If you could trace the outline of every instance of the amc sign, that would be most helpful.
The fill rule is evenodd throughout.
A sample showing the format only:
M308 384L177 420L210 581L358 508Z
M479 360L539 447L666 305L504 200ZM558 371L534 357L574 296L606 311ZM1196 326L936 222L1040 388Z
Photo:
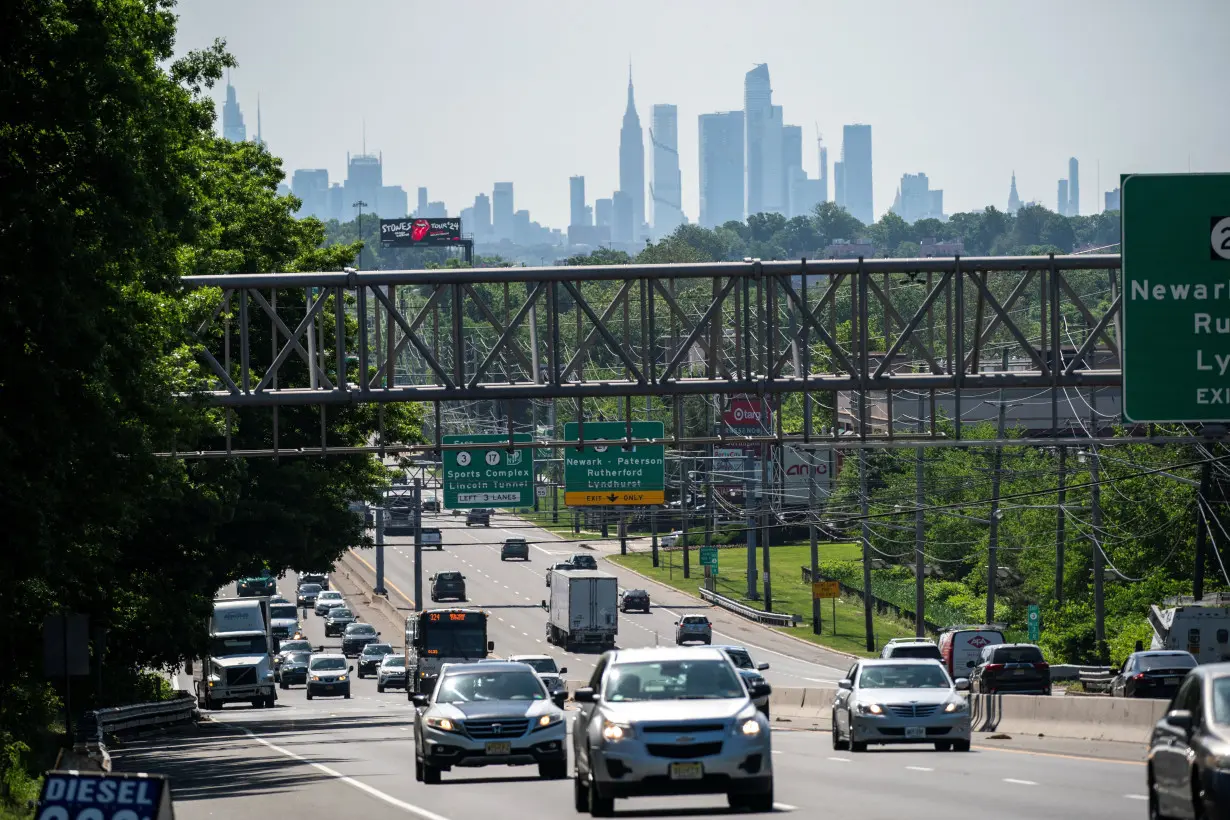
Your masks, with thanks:
M816 499L828 498L833 488L833 480L836 470L836 453L831 449L809 448L805 449L787 445L782 449L783 492L787 503L804 504L809 503L811 482L814 478Z

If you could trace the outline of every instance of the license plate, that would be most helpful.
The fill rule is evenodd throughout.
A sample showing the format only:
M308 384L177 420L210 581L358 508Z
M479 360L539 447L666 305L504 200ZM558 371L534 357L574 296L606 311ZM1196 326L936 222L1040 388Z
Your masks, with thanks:
M485 755L505 756L511 753L511 742L488 742L485 746Z
M1013 670L1013 675L1016 676L1023 676L1024 674L1024 670L1022 669L1017 669Z
M1179 683L1179 679L1176 677L1164 678L1164 685L1176 685Z
M670 778L673 780L698 780L703 778L703 768L701 763L697 762L688 762L684 763L672 763L670 766Z
M905 727L905 737L908 739L914 739L926 737L926 732L925 727L915 726Z

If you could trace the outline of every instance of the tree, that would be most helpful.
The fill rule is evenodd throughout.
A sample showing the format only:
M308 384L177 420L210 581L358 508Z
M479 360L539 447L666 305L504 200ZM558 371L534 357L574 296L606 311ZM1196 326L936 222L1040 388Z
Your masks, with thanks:
M865 231L865 226L845 209L830 201L818 204L814 212L816 223L816 231L822 245L827 245L835 240L842 239L853 241L864 235Z
M902 243L913 240L915 236L909 224L900 216L890 211L886 213L879 221L868 227L867 234L874 246L890 253Z

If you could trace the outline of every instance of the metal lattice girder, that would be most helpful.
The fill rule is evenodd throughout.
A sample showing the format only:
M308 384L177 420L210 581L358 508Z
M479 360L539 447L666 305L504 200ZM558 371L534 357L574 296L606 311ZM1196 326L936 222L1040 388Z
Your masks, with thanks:
M843 391L942 390L985 387L1115 387L1121 383L1117 320L1120 305L1117 255L841 260L609 266L186 276L186 287L219 289L217 306L197 331L197 354L210 387L199 395L211 404L231 407L465 400ZM256 334L274 344L253 345Z

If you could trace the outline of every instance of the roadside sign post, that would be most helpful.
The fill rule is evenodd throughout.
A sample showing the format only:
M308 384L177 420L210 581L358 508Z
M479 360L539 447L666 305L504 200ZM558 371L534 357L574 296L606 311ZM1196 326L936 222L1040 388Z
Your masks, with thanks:
M565 503L570 506L651 506L665 504L665 449L663 445L625 447L619 444L587 445L578 451L576 446L565 445L564 452ZM626 422L588 422L583 425L586 439L621 439L628 433ZM660 422L631 422L631 436L637 439L660 439L664 437L664 424ZM579 441L579 428L577 422L568 422L564 428L564 441Z
M711 566L716 570L719 564L719 549L715 546L703 546L699 548L700 564L703 566Z
M813 581L812 586L812 590L813 600L818 601L827 598L832 601L832 619L833 635L837 635L836 628L836 601L840 594L840 583L836 581ZM819 633L819 624L815 630Z
M1027 612L1028 637L1031 642L1037 642L1040 638L1040 613L1038 605L1029 605Z
M1230 421L1230 388L1225 385L1230 369L1230 326L1226 318L1230 296L1230 174L1132 174L1121 177L1122 205L1122 412L1125 420L1136 423L1208 423Z
M497 507L522 508L533 506L535 495L532 450L527 448L508 450L508 436L497 434L443 436L443 444L470 444L477 445L472 449L444 451L442 455L445 505L452 509ZM532 441L530 434L516 434L513 438L514 443L528 443Z

